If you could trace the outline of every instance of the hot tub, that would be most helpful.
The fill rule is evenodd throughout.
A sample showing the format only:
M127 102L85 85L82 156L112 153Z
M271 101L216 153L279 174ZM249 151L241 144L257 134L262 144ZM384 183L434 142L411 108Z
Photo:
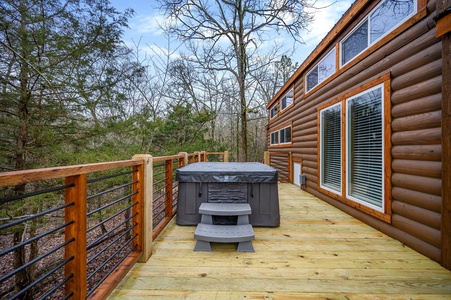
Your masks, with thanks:
M178 204L176 219L178 225L196 225L200 223L201 217L198 210L201 203L249 203L252 210L249 221L253 226L272 227L276 227L280 225L280 217L277 182L278 178L277 170L267 165L260 163L248 162L244 163L198 162L181 168L176 171L176 179L179 183Z

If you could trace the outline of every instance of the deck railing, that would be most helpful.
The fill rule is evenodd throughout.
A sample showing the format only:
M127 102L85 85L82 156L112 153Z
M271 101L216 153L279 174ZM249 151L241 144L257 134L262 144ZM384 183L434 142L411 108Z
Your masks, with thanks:
M175 170L192 162L215 160L228 161L227 152L197 152L193 154L181 153L172 156L156 157L149 155L135 155L132 160L0 173L0 262L0 299L44 299L48 298L69 299L102 299L106 297L138 259L143 262L150 258L152 242L164 228L177 211L178 184L175 180Z

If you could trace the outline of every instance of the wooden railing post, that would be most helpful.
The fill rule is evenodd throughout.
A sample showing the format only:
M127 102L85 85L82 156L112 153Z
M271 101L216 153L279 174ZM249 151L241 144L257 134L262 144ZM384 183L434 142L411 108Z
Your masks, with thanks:
M291 183L293 183L293 167L292 152L289 152L288 155L288 181Z
M265 151L264 154L264 164L271 165L270 154L270 152L269 151Z
M143 249L144 238L143 236L144 228L143 224L144 220L144 204L143 206L144 198L144 181L143 179L144 175L143 168L143 164L139 165L133 166L132 181L134 182L132 186L132 193L133 195L131 201L138 204L132 206L132 215L134 216L132 220L132 225L134 226L132 230L132 235L136 237L133 246L136 244L135 252L142 253ZM134 225L137 224L137 226Z
M166 203L165 214L169 219L173 217L172 202L173 204L173 196L172 192L173 186L173 159L171 158L166 160L165 169L166 167L165 192L165 201Z
M87 213L86 202L87 190L86 186L87 182L85 174L70 176L65 179L66 184L73 184L74 186L66 189L65 196L65 204L74 203L65 209L65 221L74 223L66 227L65 232L65 240L75 239L74 241L65 246L65 259L74 258L65 266L65 277L72 276L72 278L65 284L66 294L73 293L72 299L85 299L87 292L87 273L86 269L87 259L87 243L86 239L87 233Z
M178 154L181 158L180 160L179 158L179 167L178 165L179 169L181 167L187 166L189 163L188 153L186 152L181 152ZM181 160L182 163L180 163Z
M142 224L142 236L143 240L142 247L142 251L143 253L138 262L147 262L151 255L152 251L152 235L153 227L152 229L153 212L152 208L153 192L153 159L152 155L146 154L139 154L133 156L132 160L143 160L142 171L143 177L139 178L140 182L140 187L142 190L142 197L141 197L143 205L142 206L143 215Z
M207 162L207 155L206 151L202 151L201 154L201 161L203 162Z
M224 151L223 154L223 162L228 162L229 156L229 155L228 151Z
M195 162L201 162L201 153L198 151L196 151L192 154L194 154L194 157L196 157Z

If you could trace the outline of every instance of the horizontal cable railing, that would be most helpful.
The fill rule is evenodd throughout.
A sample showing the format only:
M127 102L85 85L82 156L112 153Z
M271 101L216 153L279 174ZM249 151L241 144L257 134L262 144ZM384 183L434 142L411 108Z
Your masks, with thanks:
M190 163L204 161L227 161L227 152L198 152L193 154L182 153L173 156L155 157L148 155L137 155L132 160L42 169L0 173L0 271L0 299L104 299L137 260L145 261L150 257L152 240L157 237L177 211L178 183L175 179L176 170Z
M139 171L135 170L114 170L114 173L107 172L107 174L89 174L95 177L87 179L87 182L87 296L91 295L94 291L106 278L110 274L114 271L114 266L118 263L122 262L128 255L138 247L137 234L133 234L132 231L139 223L133 220L139 215L135 208L140 204L135 197L139 192L132 189L133 185L139 180L133 180L132 175Z
M71 226L75 221L65 221L63 217L65 209L75 204L73 203L64 204L59 200L62 192L74 185L58 185L46 188L41 186L35 186L35 191L27 192L24 186L18 186L13 189L2 191L2 196L0 200L1 210L0 241L2 246L0 250L1 269L0 284L0 299L26 299L37 298L57 296L61 293L60 287L70 278L62 272L65 265L71 261L73 257L64 258L64 248L76 240L72 238L66 241L61 237L66 227ZM47 285L50 280L55 288L44 291L39 287ZM51 244L45 244L45 240L51 240ZM51 208L47 207L49 203L53 203ZM40 250L45 247L46 251Z

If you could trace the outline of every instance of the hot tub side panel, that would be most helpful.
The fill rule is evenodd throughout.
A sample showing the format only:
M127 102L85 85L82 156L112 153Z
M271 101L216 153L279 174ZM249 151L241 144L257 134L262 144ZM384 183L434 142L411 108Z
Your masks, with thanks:
M252 213L249 218L250 223L254 226L261 227L278 227L280 224L280 213L279 209L278 188L277 183L261 183L257 184L248 184L248 203L251 205Z
M201 216L199 213L199 208L202 202L207 202L208 196L208 183L202 184L194 182L179 182L179 195L177 212L176 217L176 224L184 226L195 225L199 224L201 220Z
M278 189L277 182L273 183L247 183L246 188L247 202L251 205L252 213L249 217L249 221L253 226L270 227L278 227L280 224L280 217L278 193ZM178 225L194 226L200 223L201 217L199 210L201 203L208 202L218 202L218 196L210 190L217 190L217 183L179 182L179 190L178 209L176 217L176 221ZM227 202L226 199L220 202ZM208 199L210 194L212 199ZM212 197L213 193L216 196ZM238 203L243 201L238 201Z

